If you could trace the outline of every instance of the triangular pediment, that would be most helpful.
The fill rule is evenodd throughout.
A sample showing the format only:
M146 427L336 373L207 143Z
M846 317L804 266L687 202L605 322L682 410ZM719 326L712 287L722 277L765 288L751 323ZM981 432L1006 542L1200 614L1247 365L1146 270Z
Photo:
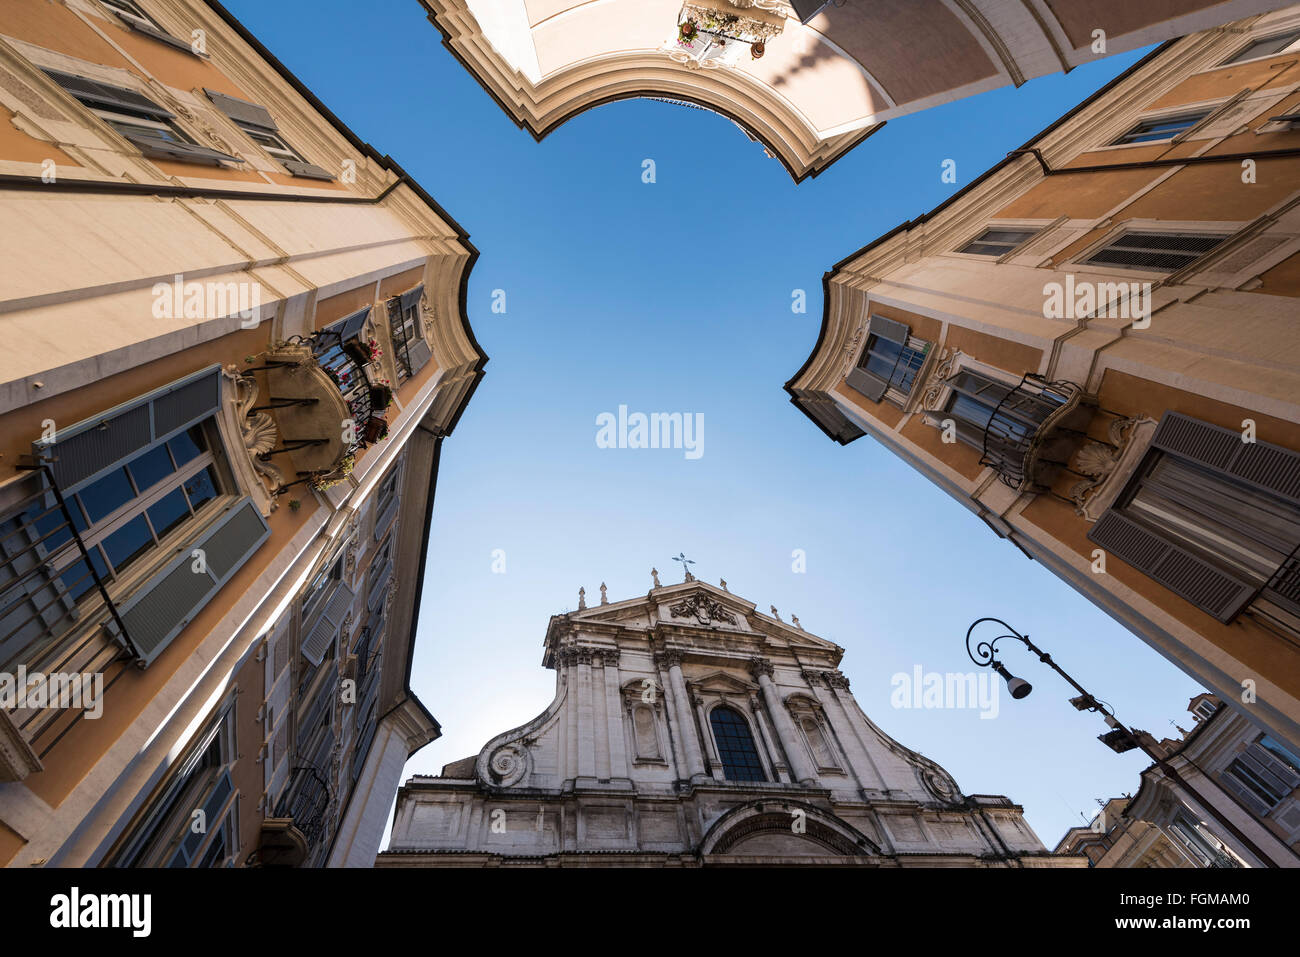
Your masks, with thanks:
M696 691L723 694L745 695L759 691L759 685L755 682L747 681L722 671L718 671L706 676L691 680L689 683Z

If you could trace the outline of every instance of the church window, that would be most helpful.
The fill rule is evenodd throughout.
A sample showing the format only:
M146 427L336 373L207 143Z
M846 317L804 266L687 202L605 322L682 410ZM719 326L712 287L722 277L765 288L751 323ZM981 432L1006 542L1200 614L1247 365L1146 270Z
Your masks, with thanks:
M763 769L752 734L744 717L736 711L727 707L717 707L710 714L710 722L726 779L733 781L766 781L767 777Z

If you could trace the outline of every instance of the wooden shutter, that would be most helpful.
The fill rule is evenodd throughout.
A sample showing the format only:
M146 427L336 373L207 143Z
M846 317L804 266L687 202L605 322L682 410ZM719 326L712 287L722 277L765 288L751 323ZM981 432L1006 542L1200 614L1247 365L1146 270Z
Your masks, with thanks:
M417 330L415 340L408 344L407 353L409 358L412 376L420 371L431 359L431 350L421 333Z
M371 586L367 598L367 607L373 612L377 605L382 604L384 593L387 589L392 569L392 561L390 557L378 574Z
M339 334L339 342L346 342L359 336L363 330L365 323L369 316L370 308L368 307L328 327L326 331Z
M270 535L269 527L251 498L246 497L233 504L195 539L117 606L128 636L139 657L138 663L143 667L153 662L158 656ZM196 572L193 551L200 548L204 554L202 570ZM105 626L119 642L123 637L112 620Z
M217 166L224 162L244 163L242 158L195 144L166 139L143 132L126 131L121 134L139 149L146 157L168 159Z
M173 119L175 115L144 96L131 90L99 82L82 76L46 69L47 74L67 92L85 105L116 111L126 111L147 116L159 121Z
M298 177L331 181L335 179L334 175L324 168L302 160L282 159L280 161L287 171Z
M1256 587L1216 567L1180 546L1168 541L1114 509L1110 509L1093 526L1087 537L1111 554L1160 583L1221 622L1230 622L1253 598L1257 591Z
M319 666L333 643L354 599L354 592L341 582L336 587L320 616L302 643L301 654L314 666Z
M205 88L204 92L213 104L238 125L252 127L270 132L278 133L278 127L268 110L259 105Z
M873 402L880 402L888 386L888 381L863 367L861 358L858 365L850 371L846 381L849 386ZM870 347L872 336L894 342L904 347L909 339L910 331L906 325L889 319L872 315L864 339L863 356Z
M1152 438L1152 447L1175 454L1253 487L1273 494L1300 506L1300 453L1264 442L1245 443L1239 432L1210 424L1176 412L1166 412Z
M905 346L910 336L910 330L906 325L880 316L871 315L868 331L868 337L875 336Z
M424 288L422 284L404 293L399 297L400 301L400 308L402 312L418 304L423 294Z
M51 469L57 483L65 492L96 477L144 449L216 413L220 407L220 365L214 365L101 414L57 431L54 443L33 442L34 455L51 459Z
M375 521L374 538L377 540L381 538L388 528L396 511L399 499L399 497L395 491L382 512L377 516Z

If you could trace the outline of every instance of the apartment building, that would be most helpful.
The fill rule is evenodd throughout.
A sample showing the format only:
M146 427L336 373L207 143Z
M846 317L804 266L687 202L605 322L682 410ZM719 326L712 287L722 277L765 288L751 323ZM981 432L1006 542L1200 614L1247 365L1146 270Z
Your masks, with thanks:
M813 353L786 386L792 400L827 436L843 444L869 434L967 507L996 533L1051 570L1265 731L1295 748L1300 729L1300 335L1300 8L1295 7L1170 41L934 210L900 226L838 263L824 278L825 313ZM1057 639L1087 642L1061 621Z
M1180 782L1172 781L1156 763L1142 772L1140 789L1133 795L1109 800L1088 826L1071 828L1056 846L1056 853L1084 854L1095 868L1191 868L1300 867L1300 756L1206 692L1190 699L1191 731L1178 727L1179 736L1155 743L1153 750L1197 793L1194 797Z
M392 160L361 141L217 3L196 0L10 0L0 9L0 321L7 345L0 360L0 861L10 866L370 866L408 754L439 735L438 723L408 685L439 450L476 386L486 361L465 318L466 283L477 253L464 230Z

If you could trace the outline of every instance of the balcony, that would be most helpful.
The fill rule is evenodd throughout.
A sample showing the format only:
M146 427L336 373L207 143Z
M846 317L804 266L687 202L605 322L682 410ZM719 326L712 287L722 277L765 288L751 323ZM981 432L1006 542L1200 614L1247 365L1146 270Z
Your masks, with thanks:
M1083 429L1094 412L1082 387L1064 380L1050 381L1034 373L1027 373L1016 387L1006 390L994 408L983 429L981 464L995 470L1004 484L1018 491L1045 490L1049 471L1060 468L1069 471L1068 461L1073 449L1086 434Z
M274 816L264 819L258 853L259 861L263 867L297 867L307 862L322 842L327 830L326 814L330 801L327 779L315 766L308 764L294 768L290 783L276 808Z

